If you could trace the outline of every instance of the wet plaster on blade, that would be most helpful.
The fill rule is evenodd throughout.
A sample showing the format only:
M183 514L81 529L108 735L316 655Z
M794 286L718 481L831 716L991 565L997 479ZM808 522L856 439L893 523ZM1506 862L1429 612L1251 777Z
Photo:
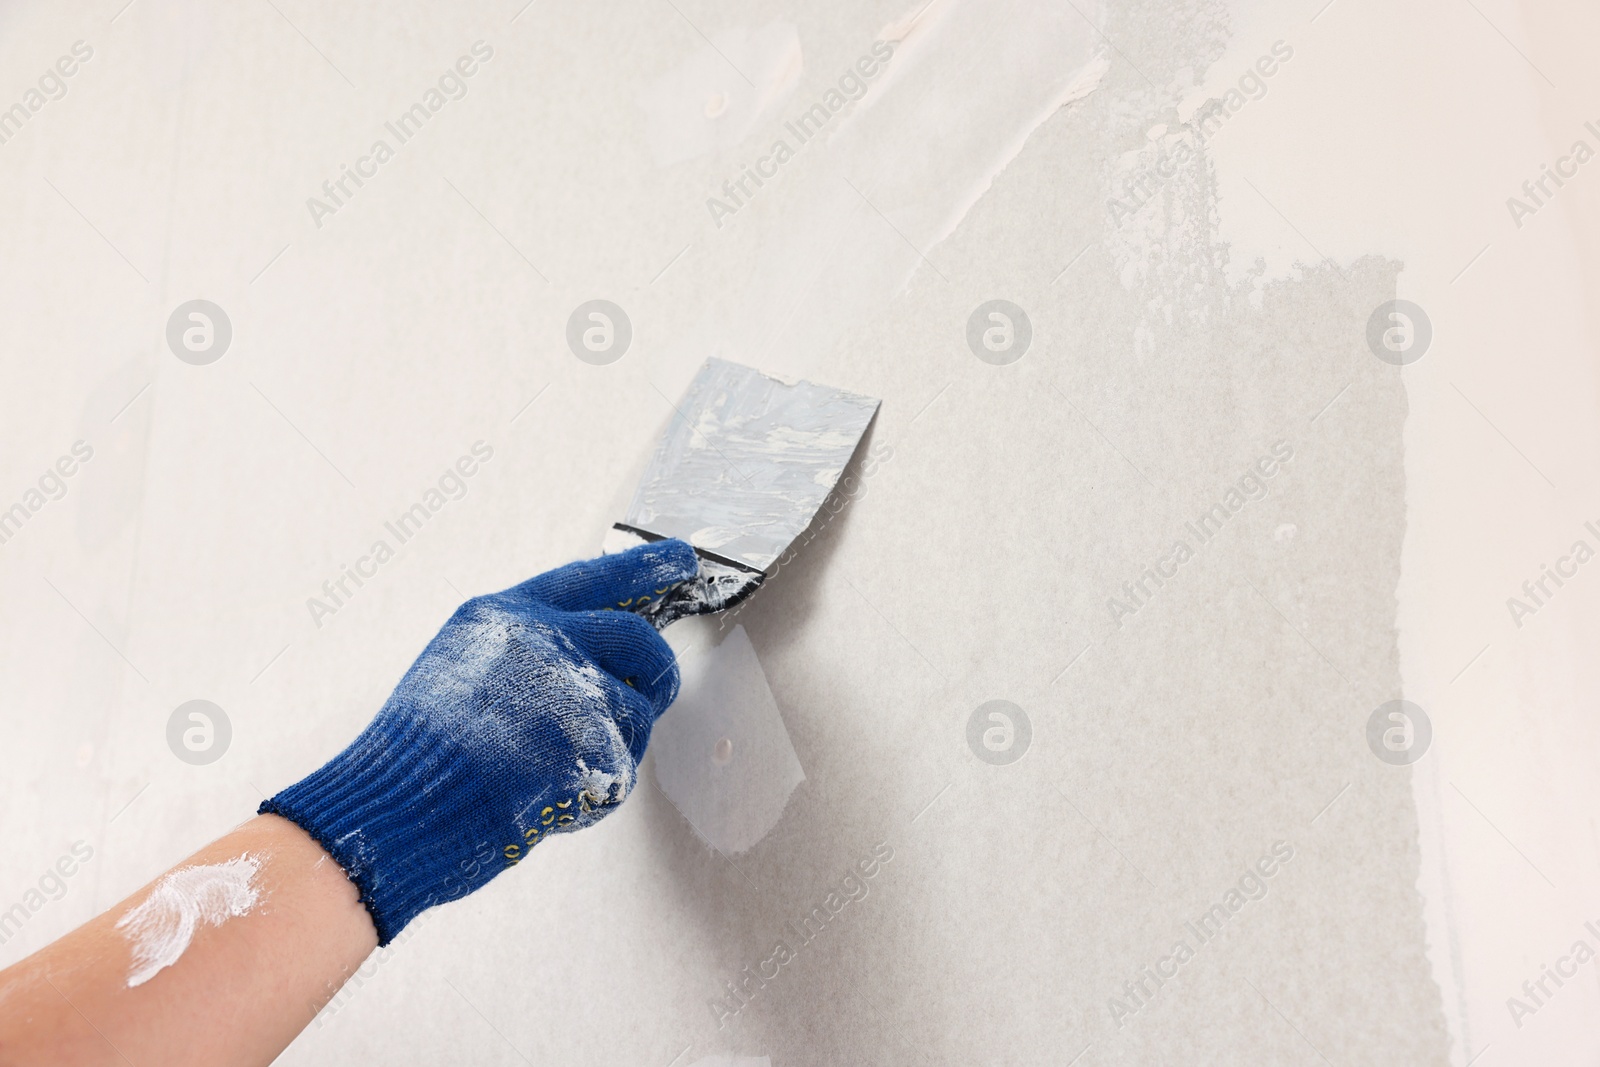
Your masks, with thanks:
M159 880L144 901L121 917L115 926L131 944L132 963L127 982L129 988L140 986L180 960L201 928L219 926L230 919L247 916L260 900L260 888L255 882L261 866L260 858L248 853L219 864L187 866L172 871Z
M627 512L625 522L662 536L677 537L758 570L767 569L811 522L846 466L879 405L875 399L807 382L786 383L745 366L713 359L697 374L658 443Z

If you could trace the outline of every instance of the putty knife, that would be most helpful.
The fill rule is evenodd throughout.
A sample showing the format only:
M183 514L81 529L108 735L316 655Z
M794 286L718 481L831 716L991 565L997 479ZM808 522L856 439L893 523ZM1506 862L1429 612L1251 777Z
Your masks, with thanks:
M666 538L681 538L693 546L701 560L700 575L659 598L631 606L660 629L682 617L721 611L740 603L757 588L794 539L808 527L837 482L880 406L880 400L804 381L785 381L721 359L709 359L691 382L654 451L622 522L615 523L604 544L607 552Z

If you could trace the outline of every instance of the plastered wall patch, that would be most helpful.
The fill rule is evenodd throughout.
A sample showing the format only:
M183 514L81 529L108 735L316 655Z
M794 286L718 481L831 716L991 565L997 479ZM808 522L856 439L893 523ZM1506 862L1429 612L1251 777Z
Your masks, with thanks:
M1060 8L1014 0L941 0L907 4L905 17L881 28L876 40L860 39L855 53L874 73L861 97L838 112L784 168L783 193L731 199L717 186L707 191L763 231L763 254L748 280L728 295L709 334L683 336L684 351L724 353L769 367L802 370L860 323L871 321L921 271L949 273L936 250L1019 153L1033 132L1061 108L1092 95L1110 68L1096 27L1102 15L1099 2ZM726 222L721 207L711 214Z
M736 626L719 645L708 646L682 663L682 687L677 701L656 726L651 743L657 780L662 790L702 837L722 852L744 852L761 840L777 823L793 791L805 777L760 664L743 626Z
M803 67L802 50L795 25L778 21L756 30L734 29L717 33L681 64L660 77L636 98L646 118L646 136L658 165L668 166L707 154L727 151L740 143L762 121L772 116L795 89Z

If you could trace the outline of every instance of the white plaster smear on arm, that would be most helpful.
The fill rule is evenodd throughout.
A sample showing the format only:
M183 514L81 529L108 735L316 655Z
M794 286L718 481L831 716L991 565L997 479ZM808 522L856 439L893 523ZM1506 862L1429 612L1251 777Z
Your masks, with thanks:
M224 863L180 868L165 875L142 903L123 916L116 925L132 943L132 967L127 983L130 988L141 985L179 960L201 926L219 926L230 918L245 916L258 903L261 891L255 883L261 861L246 853Z

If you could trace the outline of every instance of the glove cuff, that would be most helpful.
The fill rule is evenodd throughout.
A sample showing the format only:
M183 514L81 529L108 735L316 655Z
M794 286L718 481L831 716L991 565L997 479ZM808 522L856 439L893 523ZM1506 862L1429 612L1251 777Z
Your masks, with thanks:
M318 842L348 875L371 916L380 947L389 944L414 917L430 907L466 895L487 882L496 873L473 861L474 848L466 836L484 813L464 810L469 791L446 786L456 775L463 756L451 746L441 746L422 721L412 720L403 731L377 729L374 723L346 749L312 774L261 803L257 814L274 814L293 822ZM420 850L418 842L438 842L461 839L461 850L435 847Z

